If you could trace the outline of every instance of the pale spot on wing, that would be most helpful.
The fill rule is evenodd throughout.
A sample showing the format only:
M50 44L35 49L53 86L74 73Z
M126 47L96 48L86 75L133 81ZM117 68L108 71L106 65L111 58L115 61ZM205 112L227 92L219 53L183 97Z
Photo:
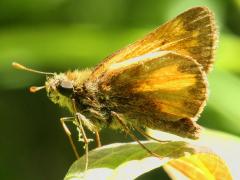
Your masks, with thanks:
M131 65L136 64L141 62L142 64L145 60L146 61L154 57L159 56L157 57L162 56L170 52L168 51L159 51L157 52L156 52L145 54L144 55L129 59L122 62L116 63L111 65L108 69L109 71L118 69L119 68L124 68Z
M200 16L196 19L191 20L193 21L189 21L189 24L192 24L197 23L202 20L208 18L209 18L209 14L205 14L202 16Z

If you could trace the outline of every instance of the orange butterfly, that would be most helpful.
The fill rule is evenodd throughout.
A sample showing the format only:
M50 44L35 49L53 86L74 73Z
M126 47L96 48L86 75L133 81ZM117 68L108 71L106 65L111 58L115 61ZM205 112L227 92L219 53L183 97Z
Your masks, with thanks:
M48 76L44 87L32 87L30 91L34 92L40 89L45 88L50 99L55 103L68 108L73 115L73 117L61 119L62 124L70 140L77 158L79 156L71 138L71 134L66 125L66 121L71 121L76 125L81 137L85 143L86 157L88 152L88 141L83 126L96 133L97 144L100 146L99 130L105 127L110 127L115 129L120 128L124 129L130 136L151 153L134 135L131 129L135 129L145 136L149 136L141 129L147 127L168 132L184 137L195 139L199 137L200 127L196 122L206 103L208 92L206 75L212 66L217 39L216 27L214 17L211 11L205 7L194 7L184 12L147 35L142 39L116 52L107 58L99 65L94 69L89 69L81 71L71 71L59 74L42 72L27 68L19 64L15 63L13 65L18 68L49 75Z

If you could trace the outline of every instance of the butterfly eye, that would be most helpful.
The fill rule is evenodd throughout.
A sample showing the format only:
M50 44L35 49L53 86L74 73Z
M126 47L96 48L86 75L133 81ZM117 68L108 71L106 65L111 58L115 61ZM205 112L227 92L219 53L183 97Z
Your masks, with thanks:
M57 91L58 89L59 93L65 96L70 96L73 92L73 86L72 82L68 81L61 81L58 87L57 86Z

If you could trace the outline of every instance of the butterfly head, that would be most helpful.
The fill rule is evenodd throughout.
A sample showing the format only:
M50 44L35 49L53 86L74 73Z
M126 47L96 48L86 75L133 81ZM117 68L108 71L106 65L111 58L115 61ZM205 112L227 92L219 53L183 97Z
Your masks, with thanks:
M66 73L62 73L56 74L58 73L45 72L34 70L26 67L22 65L17 63L14 63L12 64L15 68L32 72L40 74L43 74L47 76L46 81L44 86L38 86L40 87L35 86L31 86L30 88L30 92L34 93L42 89L46 89L47 94L51 101L62 106L67 106L71 105L71 99L74 92L74 79L72 74L72 76L68 75L73 73L69 72L65 74Z
M73 71L69 71L65 73L58 73L60 74L50 72L46 72L35 70L14 62L12 64L15 68L32 72L40 74L43 74L47 76L46 81L44 86L38 86L40 87L35 86L31 86L30 88L30 92L34 93L42 89L46 89L47 95L53 103L66 107L70 109L71 112L72 108L72 99L76 90L82 87L84 81L89 77L92 72L91 69L87 69L82 71L77 70Z
M73 93L74 95L74 81L67 76L66 74L62 73L58 74L56 74L52 76L47 76L47 79L45 83L45 87L47 92L47 94L51 101L52 101L55 103L60 105L61 106L65 106L69 107L72 103L71 104Z

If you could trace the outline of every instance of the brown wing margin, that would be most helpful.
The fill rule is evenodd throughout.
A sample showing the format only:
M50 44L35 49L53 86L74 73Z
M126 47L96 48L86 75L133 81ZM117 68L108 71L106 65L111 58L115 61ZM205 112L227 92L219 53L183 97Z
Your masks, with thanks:
M170 50L182 55L191 57L197 61L203 68L206 73L210 70L214 59L215 50L217 41L217 34L215 22L213 13L206 7L194 7L184 12L147 35L142 39L118 51L106 58L104 60L99 66L97 66L90 78L94 80L96 78L102 74L111 64L123 61L135 57L145 54L162 50Z
M156 129L173 133L182 136L194 138L198 137L199 126L193 121L196 121L204 106L207 98L207 88L206 75L201 69L201 67L194 59L171 52L167 51L161 51L148 54L122 62L110 65L109 67L104 75L99 78L98 84L100 92L106 95L109 100L107 104L112 110L121 115L133 126L142 125Z

